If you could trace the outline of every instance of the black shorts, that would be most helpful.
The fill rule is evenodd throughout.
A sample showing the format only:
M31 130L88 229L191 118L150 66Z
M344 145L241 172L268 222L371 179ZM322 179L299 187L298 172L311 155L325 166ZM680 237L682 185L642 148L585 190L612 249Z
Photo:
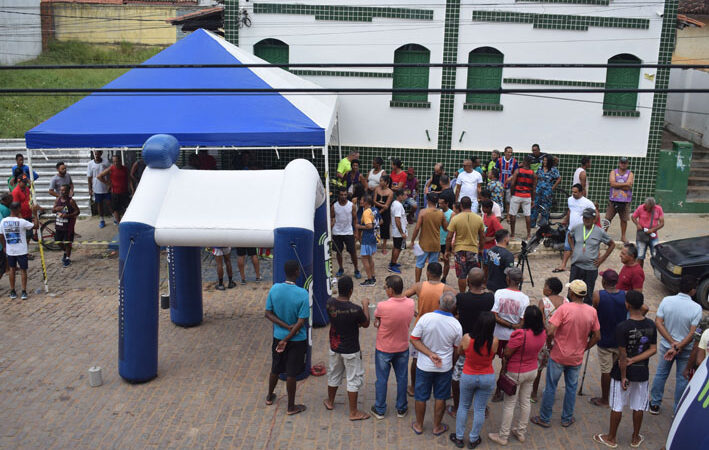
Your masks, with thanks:
M276 352L276 348L280 340L273 337L272 350L272 364L271 373L276 374L286 373L287 377L295 377L301 374L305 369L305 363L308 345L307 340L297 341L288 341L284 351L280 353Z
M441 248L440 253L443 255L445 255L446 251L446 246L447 245L443 244L439 247Z
M355 242L354 235L333 235L333 243L338 253L342 253L344 248L346 248L347 252L351 253L355 253Z
M251 247L247 248L241 247L237 247L236 250L237 256L247 256L245 255L252 256L256 256L257 254L257 248Z
M10 268L17 268L18 264L20 269L24 270L28 270L28 255L26 254L24 255L14 256L8 255L8 264Z
M111 193L111 206L114 211L122 212L125 211L129 204L129 197L128 193L117 194Z
M7 266L7 259L4 250L0 250L0 276L6 272Z
M401 250L405 249L405 243L403 238L401 237L394 237L392 238L393 242L393 249L397 249Z
M74 238L74 230L72 230L61 228L55 228L55 241L64 241L73 242Z

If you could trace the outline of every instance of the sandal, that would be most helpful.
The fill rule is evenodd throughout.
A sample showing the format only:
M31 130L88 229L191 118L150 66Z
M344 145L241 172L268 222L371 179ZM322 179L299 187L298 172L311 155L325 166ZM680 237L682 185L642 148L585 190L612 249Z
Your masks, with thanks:
M617 443L612 443L608 442L603 439L602 434L595 434L592 439L596 442L604 445L611 448L617 448Z
M451 433L449 436L449 439L459 448L463 448L464 446L465 445L463 440L461 440L457 439L457 437L455 433Z
M562 427L568 427L575 423L575 418L572 417L569 421L564 422L563 420L561 423Z
M423 430L419 431L415 428L416 421L415 423L415 421L411 423L411 427L415 434L420 435L423 433Z
M547 422L545 422L539 417L541 416L535 416L530 419L531 420L529 421L533 423L544 428L550 428L551 424Z
M453 405L448 405L446 408L446 413L453 418L456 418L457 414L457 410L456 409L455 410Z
M272 394L268 394L266 400L266 405L272 405L276 399L277 397L275 393L270 393Z
M554 268L552 271L552 273L559 273L567 271L565 270L567 269L558 268Z
M323 404L328 411L330 411L334 410L334 404L330 406L328 406L328 401L326 398L324 401L323 399Z
M639 435L640 440L636 443L632 443L632 441L630 445L632 448L638 448L644 441L644 437L643 435Z
M443 428L441 431L437 432L433 432L434 437L435 436L439 436L443 434L449 430L447 429L449 429L447 424L443 423L444 424L441 424Z
M594 398L589 399L589 403L590 403L595 406L600 407L608 407L608 404L604 404L602 401L602 399L598 397L594 397Z
M287 411L287 415L291 416L305 411L307 409L306 405L298 404L299 405L295 405L295 409L291 410L292 411Z

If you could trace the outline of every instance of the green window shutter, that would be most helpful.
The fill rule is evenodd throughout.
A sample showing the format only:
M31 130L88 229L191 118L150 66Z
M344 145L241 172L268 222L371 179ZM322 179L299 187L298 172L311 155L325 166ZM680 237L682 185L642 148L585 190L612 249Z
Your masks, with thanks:
M281 41L274 39L266 39L259 42L254 45L254 55L272 64L289 64L289 49L288 45Z
M497 89L501 87L502 77L502 67L468 67L467 89ZM504 55L498 51L492 48L487 47L485 48L477 49L469 53L468 63L472 64L493 63L503 63ZM500 104L500 93L468 93L466 96L466 103L477 104Z
M605 87L609 89L637 89L639 84L640 68L618 68L608 67L607 71ZM637 92L629 93L604 93L604 100L603 109L609 111L623 110L624 111L635 111L637 103ZM639 64L640 60L631 55L624 54L615 56L607 61L610 64Z
M395 67L393 74L393 89L400 89L428 89L429 85L429 67ZM396 50L394 57L394 63L419 63L428 64L430 60L430 51L421 46L413 44L409 44ZM426 102L428 99L428 94L425 92L421 93L394 93L391 99L395 101L416 102Z

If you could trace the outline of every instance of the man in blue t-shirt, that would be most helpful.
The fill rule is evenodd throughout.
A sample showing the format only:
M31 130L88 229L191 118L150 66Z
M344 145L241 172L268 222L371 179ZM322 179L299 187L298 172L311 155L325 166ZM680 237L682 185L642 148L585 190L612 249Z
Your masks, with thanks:
M307 340L307 330L304 326L310 317L309 292L294 283L300 275L298 261L290 260L284 264L286 279L285 283L278 283L273 285L268 294L265 313L265 317L273 323L272 366L269 381L269 388L266 400L266 405L272 405L276 398L274 392L280 373L286 373L286 385L288 401L287 414L291 415L306 411L306 406L301 404L295 405L296 378L305 368L305 362L308 345Z

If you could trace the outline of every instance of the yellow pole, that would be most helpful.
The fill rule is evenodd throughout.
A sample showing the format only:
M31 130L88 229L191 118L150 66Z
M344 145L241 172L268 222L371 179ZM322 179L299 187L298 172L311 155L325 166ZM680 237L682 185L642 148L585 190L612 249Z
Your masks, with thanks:
M28 148L28 163L30 174L29 178L30 182L31 208L34 210L34 206L38 206L36 198L34 183L34 172L32 166L32 150ZM41 236L39 236L38 243L43 273L44 289L46 294L49 292L47 271L46 264ZM39 226L39 220L38 213L33 212L33 216ZM38 235L41 231L38 227L37 231Z

